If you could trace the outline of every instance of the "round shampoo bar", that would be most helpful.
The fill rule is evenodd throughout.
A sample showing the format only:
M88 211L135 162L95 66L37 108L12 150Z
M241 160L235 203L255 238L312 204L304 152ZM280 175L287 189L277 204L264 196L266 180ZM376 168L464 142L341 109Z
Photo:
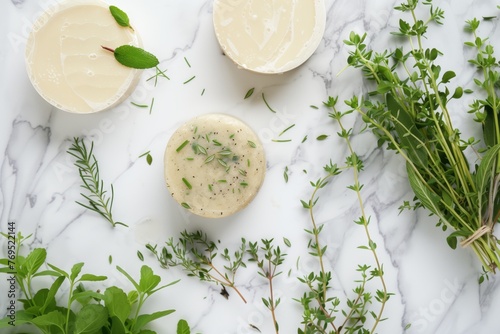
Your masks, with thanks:
M175 131L167 145L164 158L165 166L165 177L168 189L175 200L191 212L200 216L212 218L223 217L233 214L247 206L250 201L255 197L264 179L266 167L264 150L256 134L243 122L233 117L222 114L209 114L192 119Z
M324 0L214 0L213 19L216 36L225 54L241 67L253 71L261 73L280 73L294 69L303 63L313 54L323 37L326 20L326 12Z
M137 84L141 71L125 67L116 61L112 52L103 49L102 45L112 49L125 44L140 46L140 40L135 31L128 27L120 27L111 14L108 5L98 0L69 0L60 4L55 10L47 11L37 19L27 41L26 56L27 72L34 87L45 100L60 109L75 113L88 113L101 111L117 105L130 95Z

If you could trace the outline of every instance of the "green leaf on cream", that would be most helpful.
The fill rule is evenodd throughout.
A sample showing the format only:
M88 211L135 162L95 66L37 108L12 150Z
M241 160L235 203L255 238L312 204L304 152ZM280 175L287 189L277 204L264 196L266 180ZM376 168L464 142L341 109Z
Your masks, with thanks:
M119 25L124 27L128 27L133 30L134 30L130 24L130 21L128 16L124 11L119 8L115 6L109 6L110 13L111 13L113 17Z

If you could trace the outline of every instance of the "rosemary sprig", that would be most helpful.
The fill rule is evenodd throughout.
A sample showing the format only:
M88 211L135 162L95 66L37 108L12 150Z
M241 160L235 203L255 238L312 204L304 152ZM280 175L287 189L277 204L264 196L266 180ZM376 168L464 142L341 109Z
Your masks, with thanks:
M110 187L111 191L111 195L108 197L106 189L105 191L104 183L101 179L100 176L98 163L93 153L94 142L91 143L90 149L88 149L83 140L77 137L74 137L72 146L66 152L76 159L74 164L78 169L82 183L81 187L88 191L89 194L80 193L88 201L88 205L78 201L76 203L89 210L96 212L109 222L114 227L118 225L128 226L120 221L115 221L112 215L112 209L114 197L114 189L112 183Z

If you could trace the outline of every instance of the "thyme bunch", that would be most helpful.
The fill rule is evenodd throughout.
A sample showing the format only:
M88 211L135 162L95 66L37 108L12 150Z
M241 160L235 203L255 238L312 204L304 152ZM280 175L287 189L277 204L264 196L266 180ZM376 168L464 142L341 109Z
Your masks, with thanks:
M447 239L449 246L455 249L459 243L464 247L470 247L476 254L486 271L494 272L500 265L500 251L497 240L493 234L494 225L500 220L500 141L498 84L500 75L498 71L499 64L494 55L493 46L476 35L479 20L468 21L467 26L474 36L474 40L465 44L476 49L477 56L469 62L477 67L482 79L474 78L479 95L486 94L486 99L478 98L472 103L469 112L474 113L483 128L483 141L472 138L462 140L460 130L452 124L450 101L461 99L464 93L472 93L472 89L465 89L459 86L452 90L448 86L456 74L453 70L444 71L438 62L444 53L434 48L425 48L424 41L430 22L442 24L444 12L432 5L432 1L422 1L423 5L429 8L428 17L424 20L417 17L416 10L419 4L419 0L409 0L395 9L410 16L410 22L400 18L399 29L393 34L408 42L392 51L386 50L379 52L371 51L365 42L366 35L351 33L345 44L351 47L348 64L361 70L374 87L366 99L353 98L345 103L351 108L359 112L374 134L378 136L380 145L386 144L389 149L394 150L404 158L410 185L415 195L414 205L405 202L402 208L425 208L438 218L437 225L445 231L452 230ZM469 149L475 152L477 161L469 162L464 152ZM482 148L478 150L473 147L482 141Z

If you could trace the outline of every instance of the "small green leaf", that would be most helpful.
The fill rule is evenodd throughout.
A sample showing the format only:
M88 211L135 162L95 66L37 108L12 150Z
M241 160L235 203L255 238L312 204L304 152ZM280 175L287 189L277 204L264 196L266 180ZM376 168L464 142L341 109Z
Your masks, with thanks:
M144 264L141 268L141 275L139 283L139 291L142 292L149 294L161 281L161 280L160 276L154 274L152 269L148 266Z
M289 239L284 237L283 239L285 244L287 247L291 247L291 243Z
M80 281L103 281L107 279L107 277L105 276L99 275L101 276L90 274L83 274L79 280Z
M108 316L108 312L107 308L99 304L88 304L83 307L76 315L75 320L75 334L86 333L95 333L107 324Z
M322 141L328 138L328 135L323 134L321 135L316 138L318 141Z
M125 27L129 27L131 28L128 15L122 10L115 6L109 6L109 9L112 15L116 21L119 25Z
M407 174L409 179L410 185L416 196L421 202L423 206L433 213L440 217L442 217L441 211L439 207L439 203L440 199L439 196L432 192L419 178L416 172L412 166L407 162Z
M168 315L176 311L174 310L165 310L163 311L155 312L151 314L143 314L138 316L134 328L135 330L139 330L141 329L150 322L160 318Z
M54 282L51 287L48 291L45 301L40 310L43 314L45 311L51 304L56 305L55 298L57 292L60 287L65 279L65 277L63 276L59 276Z
M444 73L442 79L442 83L448 83L452 78L456 77L456 76L455 72L451 71L448 71Z
M131 310L131 306L127 296L123 290L115 286L111 286L106 289L104 293L104 301L109 313L109 317L115 316L124 324L128 318L130 314Z
M249 89L245 95L244 99L247 99L253 95L255 88L250 88L252 89Z
M34 275L45 261L46 259L47 253L45 249L41 248L35 248L26 258L26 262L25 260L24 266L29 274Z
M114 56L117 61L123 65L131 68L140 69L144 69L156 67L159 63L157 57L141 48L135 46L129 45L122 45L114 50Z
M192 186L186 178L182 178L182 182L185 184L188 189L192 189Z
M496 125L494 112L492 108L488 105L487 104L484 108L486 115L486 117L483 123L483 133L484 141L486 145L491 147L497 144L500 138L496 138Z
M34 325L38 327L46 327L55 326L64 331L64 327L65 323L66 320L64 315L59 311L53 311L48 313L34 318L29 321Z
M117 265L117 270L123 274L134 286L136 290L140 290L139 284L122 268L118 266Z
M177 325L177 329L176 334L190 334L190 328L186 320L182 319L178 321Z
M77 278L80 273L82 268L84 265L84 263L82 262L78 263L77 263L72 267L70 276L70 280L73 281Z
M425 144L425 139L423 135L417 127L415 121L412 117L395 99L392 94L388 93L386 96L386 101L387 107L393 116L395 128L402 146L404 148L412 162L419 167L427 168L428 163L428 158L426 150L420 145Z

